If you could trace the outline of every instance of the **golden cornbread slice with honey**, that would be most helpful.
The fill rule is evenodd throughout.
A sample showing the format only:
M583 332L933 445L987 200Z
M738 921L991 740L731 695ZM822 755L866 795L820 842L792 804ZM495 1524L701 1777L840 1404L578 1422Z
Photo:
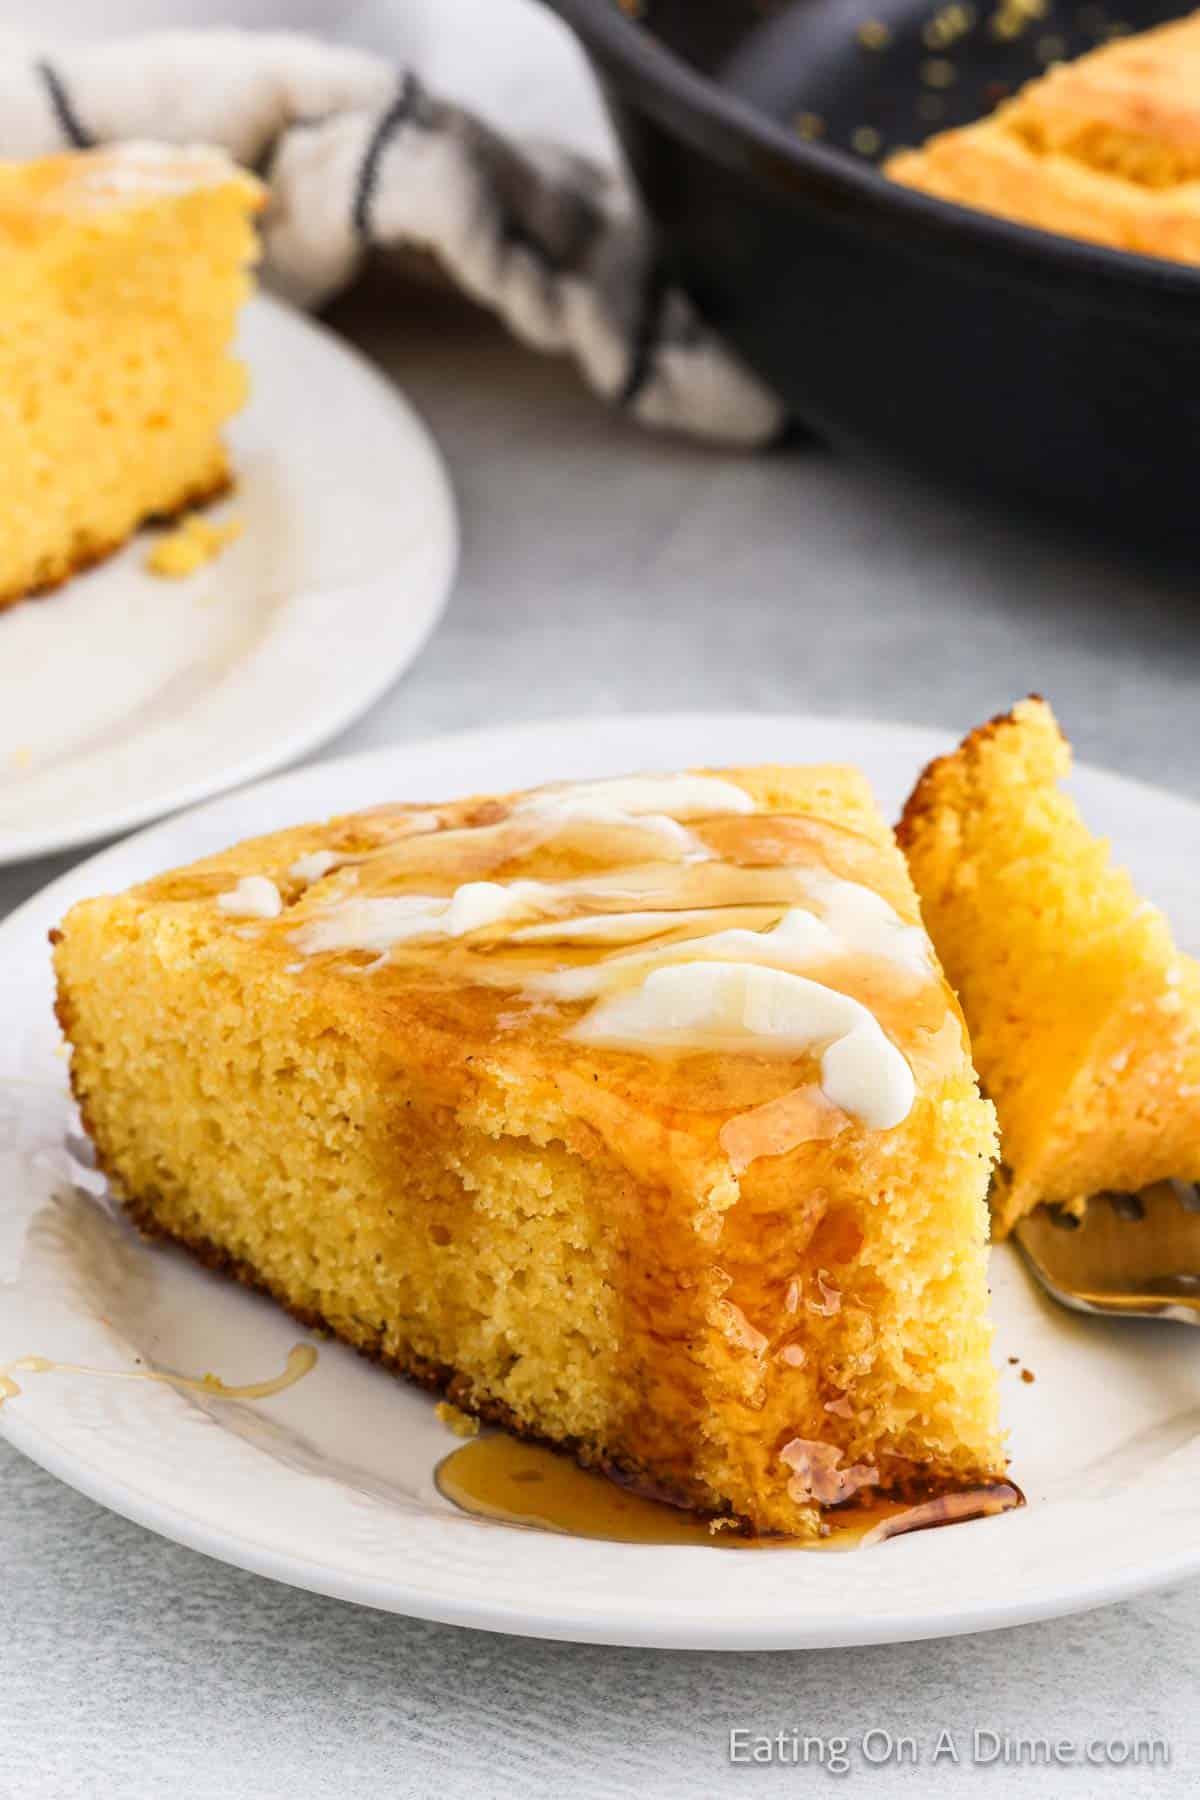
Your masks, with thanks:
M979 1095L959 1011L926 940L907 870L860 774L847 768L761 768L581 783L438 806L391 806L257 839L123 894L76 905L57 936L58 1013L71 1047L72 1084L101 1163L143 1228L168 1235L394 1368L445 1391L455 1406L566 1448L677 1502L774 1532L814 1533L823 1508L877 1489L917 1494L961 1490L1003 1475L984 1268L994 1115Z
M216 149L127 144L24 163L0 162L0 608L47 588L118 548L148 517L171 514L223 492L230 480L220 428L245 400L246 375L229 350L255 251L254 217L263 189Z
M1138 253L1200 263L1200 13L1186 18L1104 46L1075 61L1056 66L986 118L968 126L938 134L920 148L896 153L884 166L890 178L940 197L1052 231Z
M1100 1190L1133 1191L1164 1178L1200 1179L1200 966L1177 949L1164 916L1140 897L1128 873L1113 864L1109 844L1094 836L1060 783L1070 770L1070 750L1049 707L1035 696L970 734L953 754L932 763L919 780L898 829L931 937L965 1011L978 1073L999 1114L1002 1162L992 1199L997 1236L1043 1200L1075 1208Z

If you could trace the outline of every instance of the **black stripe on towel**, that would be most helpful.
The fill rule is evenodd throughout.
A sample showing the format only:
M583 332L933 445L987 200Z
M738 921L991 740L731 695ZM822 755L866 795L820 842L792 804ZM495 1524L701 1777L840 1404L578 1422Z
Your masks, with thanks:
M85 128L75 110L74 105L59 73L48 61L38 61L35 67L45 86L53 113L64 136L71 147L77 149L87 149L95 146L98 140Z
M370 235L370 212L382 157L392 136L412 113L417 103L421 90L414 76L409 73L404 76L399 93L393 103L380 117L370 137L363 158L355 190L352 211L352 220L355 231L364 238Z
M648 266L641 293L639 308L632 339L629 365L624 385L618 397L618 404L627 409L633 407L651 375L659 344L665 306L669 292L669 287L662 264L655 259Z

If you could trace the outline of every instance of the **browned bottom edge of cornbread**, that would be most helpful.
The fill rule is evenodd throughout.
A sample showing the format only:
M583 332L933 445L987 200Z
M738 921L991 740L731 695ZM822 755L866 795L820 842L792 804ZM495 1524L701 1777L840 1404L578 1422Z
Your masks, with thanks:
M125 535L101 541L83 539L51 574L27 587L19 587L0 593L0 612L27 600L46 598L56 593L76 576L108 560L120 552L144 526L155 524L168 525L177 521L189 511L210 505L229 495L235 487L235 479L228 465L224 464L217 475L188 485L173 499L149 511L136 521Z
M411 1352L404 1357L384 1349L377 1341L357 1340L340 1331L317 1310L300 1306L247 1262L201 1235L185 1236L161 1224L149 1202L122 1199L121 1208L142 1237L152 1242L173 1244L212 1274L236 1280L242 1286L271 1300L304 1329L345 1345L375 1365L427 1392L446 1398L460 1411L486 1424L496 1426L523 1442L540 1445L574 1461L579 1467L617 1482L622 1488L700 1519L719 1522L723 1537L783 1539L784 1534L758 1528L750 1516L736 1511L727 1503L716 1507L701 1503L694 1494L664 1479L663 1474L631 1458L616 1457L595 1442L582 1438L561 1438L538 1432L501 1400L482 1396L466 1374ZM868 1506L872 1495L916 1505L948 1495L982 1493L989 1487L1007 1483L1003 1473L979 1480L935 1478L915 1466L907 1479L894 1476L885 1489L868 1490ZM835 1517L839 1508L823 1509Z
M612 1477L634 1492L707 1519L716 1519L746 1536L756 1535L752 1520L728 1507L701 1506L692 1496L637 1461L615 1457L596 1443L580 1438L563 1439L537 1432L500 1399L481 1396L468 1377L449 1365L438 1363L411 1352L405 1357L384 1349L380 1343L350 1338L316 1310L299 1305L248 1262L201 1235L185 1236L162 1225L149 1202L122 1198L122 1209L144 1239L177 1245L209 1272L233 1279L249 1289L270 1299L305 1329L341 1343L392 1374L451 1401L459 1410L487 1424L498 1426L523 1441L540 1444L573 1459L581 1467ZM915 1483L914 1496L923 1498L927 1489ZM103 1170L103 1162L97 1152L97 1164Z
M468 1372L406 1346L385 1346L381 1333L348 1331L317 1307L303 1303L246 1257L230 1250L201 1231L184 1229L161 1218L154 1192L130 1193L103 1148L103 1135L90 1117L86 1096L76 1091L83 1125L93 1145L96 1164L132 1224L146 1239L179 1247L211 1273L229 1278L275 1302L302 1327L342 1343L378 1365L428 1391L443 1395L464 1413L504 1429L522 1441L545 1446L643 1496L683 1510L700 1519L720 1521L726 1536L811 1536L818 1529L815 1516L805 1530L784 1531L777 1519L758 1517L727 1500L715 1498L711 1487L698 1474L672 1468L666 1452L661 1460L622 1453L599 1438L539 1430L502 1399L483 1390ZM971 1491L1005 1479L1003 1465L959 1471L891 1458L885 1482L871 1484L853 1503L855 1508L875 1496L915 1504L941 1496ZM58 1013L65 1028L70 1024L70 1002L60 996ZM820 1510L836 1516L837 1505Z

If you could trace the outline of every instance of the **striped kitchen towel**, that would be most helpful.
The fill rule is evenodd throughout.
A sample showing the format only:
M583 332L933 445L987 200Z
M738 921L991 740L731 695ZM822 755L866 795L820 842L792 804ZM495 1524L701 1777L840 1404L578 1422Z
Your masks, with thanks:
M698 318L686 297L660 276L645 226L624 180L551 145L507 139L472 115L426 91L416 76L363 52L289 34L216 30L166 33L56 49L52 55L6 46L0 57L0 156L23 157L128 138L217 143L262 176L271 191L263 225L267 280L301 304L318 305L349 284L372 251L408 249L431 253L454 284L496 313L517 337L541 351L571 353L594 388L642 422L739 447L769 442L782 424L779 403Z

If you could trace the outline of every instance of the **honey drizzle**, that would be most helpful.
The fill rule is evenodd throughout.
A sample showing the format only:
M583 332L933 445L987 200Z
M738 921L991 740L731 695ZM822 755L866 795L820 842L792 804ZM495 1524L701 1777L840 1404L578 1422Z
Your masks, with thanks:
M629 854L628 826L596 825L584 850L562 831L517 814L470 823L446 820L446 828L391 840L355 854L355 898L414 895L449 898L459 887L483 874L505 883L529 875L561 890L547 917L559 920L653 908L681 913L694 908L714 915L705 925L680 919L676 937L704 936L732 924L774 926L790 906L806 905L804 892L789 877L789 870L817 867L853 881L878 872L879 848L858 834L806 815L729 815L689 825L699 857L637 859ZM516 969L606 961L614 945L557 947L549 956L513 941L506 923L498 932L484 928L469 942L405 943L392 952L396 961L445 961L448 953L467 967L501 950L514 959ZM333 871L330 888L315 882L295 918L280 922L286 928L348 894ZM771 862L765 867L759 841L768 826ZM735 916L743 909L755 909L758 919ZM854 847L851 855L837 852L843 840ZM672 937L673 927L664 921L663 937Z
M381 816L376 841L354 842L355 868L316 883L282 917L261 927L264 937L283 939L294 972L335 961L381 988L409 992L415 977L426 1005L453 1031L459 1019L477 1024L490 1016L498 1033L520 1028L528 1044L565 1037L593 1002L571 996L571 972L607 964L605 988L639 987L648 971L647 953L675 962L706 959L705 940L731 926L768 934L792 907L824 913L806 894L802 872L815 867L878 892L894 907L906 901L889 880L875 841L843 826L804 814L734 813L687 821L693 852L649 849L634 829L597 824L573 834L497 802L483 809L464 804L439 809L439 829L397 836L407 820ZM813 1138L834 1136L842 1121L834 1109L806 1104L802 1090L818 1091L818 1055L780 1055L765 1041L715 1058L700 1047L667 1051L633 1043L604 1053L637 1057L656 1103L725 1114L734 1128L736 1162L742 1170L760 1156L777 1157ZM927 973L877 952L850 950L810 965L809 978L864 1005L909 1064L919 1092L929 1093L964 1066L964 1038L958 1008L932 962ZM294 963L305 925L342 904L417 895L449 899L463 884L484 878L503 883L530 879L546 889L526 917L512 914L459 936L401 939L381 956L351 948L316 950ZM662 930L649 934L643 920L629 940L553 936L554 923L662 912ZM590 1071L591 1059L568 1052L571 1060ZM776 967L768 939L761 961Z
M1009 1511L1025 1502L1016 1484L1001 1482L918 1501L869 1495L850 1505L824 1511L821 1536L814 1538L758 1537L644 1495L600 1473L583 1469L559 1452L500 1433L479 1436L458 1447L442 1460L435 1475L438 1491L458 1509L473 1516L521 1528L604 1541L649 1545L685 1545L722 1549L776 1549L837 1551L876 1546L896 1536Z
M230 1385L211 1373L196 1378L163 1370L113 1370L64 1362L36 1355L21 1356L0 1370L0 1408L9 1400L20 1396L23 1390L13 1378L14 1373L58 1373L115 1380L161 1383L178 1389L234 1400L259 1400L272 1397L292 1387L311 1371L318 1359L318 1351L313 1345L297 1344L289 1351L283 1371L277 1376L248 1384Z
M728 1157L733 1175L739 1178L750 1165L761 1157L786 1153L804 1143L831 1139L853 1124L852 1117L832 1102L815 1083L808 1083L726 1121L719 1134L720 1147Z

